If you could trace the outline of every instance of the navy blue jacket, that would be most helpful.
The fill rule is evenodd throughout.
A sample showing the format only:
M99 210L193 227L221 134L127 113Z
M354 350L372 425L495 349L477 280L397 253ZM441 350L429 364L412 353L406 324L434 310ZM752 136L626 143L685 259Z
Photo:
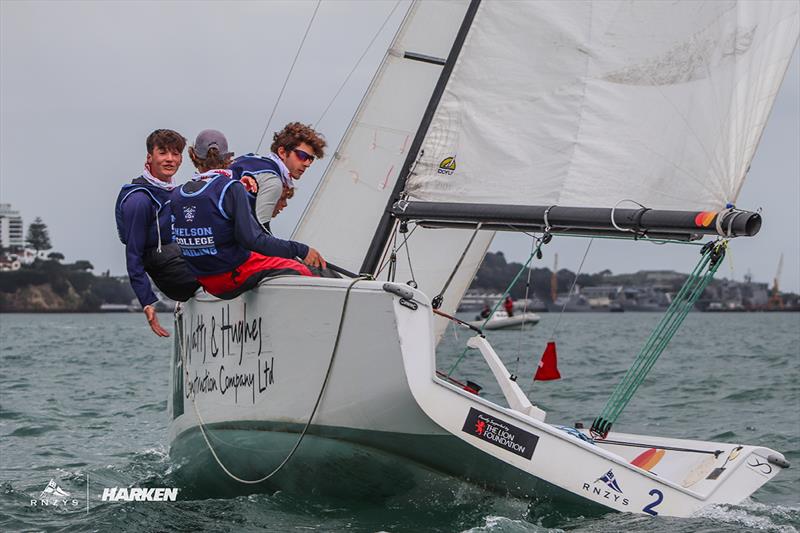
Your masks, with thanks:
M305 257L308 253L309 247L301 243L279 239L265 233L254 217L243 184L223 174L217 174L202 180L193 180L172 192L170 204L174 220L174 230L177 244L181 247L184 258L197 276L206 276L232 271L248 259L250 250L267 256L288 258Z
M118 196L115 207L115 217L119 238L126 246L126 264L131 285L142 307L155 303L158 299L154 293L144 267L143 259L146 249L158 247L160 230L161 244L172 243L171 214L169 207L170 191L152 185L141 175L130 183L123 186Z

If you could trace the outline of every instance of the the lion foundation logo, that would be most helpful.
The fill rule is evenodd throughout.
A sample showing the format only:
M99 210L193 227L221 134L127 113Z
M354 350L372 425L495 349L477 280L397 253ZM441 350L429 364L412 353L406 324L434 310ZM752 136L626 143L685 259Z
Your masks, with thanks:
M456 169L456 163L455 156L449 156L442 160L439 165L437 173L442 174L452 175Z

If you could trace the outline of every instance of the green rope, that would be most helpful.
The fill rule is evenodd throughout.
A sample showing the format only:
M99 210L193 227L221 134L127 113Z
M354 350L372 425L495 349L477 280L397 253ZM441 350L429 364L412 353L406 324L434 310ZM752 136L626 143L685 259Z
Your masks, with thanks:
M527 268L530 263L535 256L541 258L541 248L544 243L543 239L539 239L536 248L531 253L528 259L512 280L507 288L504 292L480 327L481 330L488 322L507 296L522 274ZM453 372L463 359L468 351L470 347L465 347L462 353L447 372L448 377Z
M605 437L650 371L659 357L675 334L689 312L703 293L721 264L727 247L727 240L707 243L701 251L702 257L670 305L662 319L653 331L630 368L612 393L601 413L593 422L591 431L594 436L601 438Z

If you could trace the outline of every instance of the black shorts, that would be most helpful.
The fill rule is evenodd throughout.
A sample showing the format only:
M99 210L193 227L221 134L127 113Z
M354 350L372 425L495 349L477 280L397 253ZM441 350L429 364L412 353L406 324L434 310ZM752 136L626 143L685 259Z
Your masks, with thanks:
M143 259L144 266L147 273L161 292L171 299L177 301L184 302L192 298L200 285L181 255L180 247L174 243L162 245L161 252L154 248L146 250Z

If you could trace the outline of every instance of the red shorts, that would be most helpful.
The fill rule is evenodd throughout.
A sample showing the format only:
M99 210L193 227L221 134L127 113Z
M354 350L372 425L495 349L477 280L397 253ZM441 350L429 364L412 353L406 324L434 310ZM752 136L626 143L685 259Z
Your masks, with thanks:
M314 276L310 269L298 261L282 258L265 256L252 251L247 260L238 267L232 271L214 275L198 277L198 282L207 292L221 299L232 299L246 291L256 287L261 280L267 277L286 275Z

